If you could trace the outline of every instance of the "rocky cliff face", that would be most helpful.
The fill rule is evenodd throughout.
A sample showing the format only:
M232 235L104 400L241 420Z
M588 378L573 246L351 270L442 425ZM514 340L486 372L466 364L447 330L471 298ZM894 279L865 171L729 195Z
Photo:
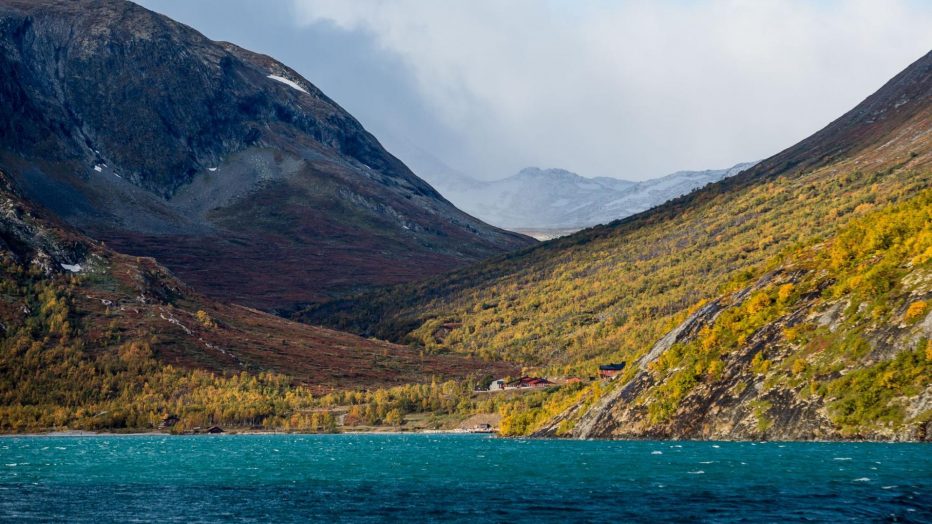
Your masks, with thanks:
M266 308L281 308L368 286L403 281L530 244L530 239L490 227L456 209L388 152L350 115L294 71L272 59L227 43L213 42L188 27L125 1L1 1L0 6L0 160L23 193L72 225L126 252L156 257L186 280L213 296Z
M87 259L92 249L85 239L73 233L47 226L35 218L33 209L24 203L15 193L9 178L0 171L0 250L8 258L11 263L30 268L35 272L48 276L68 271L68 268L78 268L83 261Z

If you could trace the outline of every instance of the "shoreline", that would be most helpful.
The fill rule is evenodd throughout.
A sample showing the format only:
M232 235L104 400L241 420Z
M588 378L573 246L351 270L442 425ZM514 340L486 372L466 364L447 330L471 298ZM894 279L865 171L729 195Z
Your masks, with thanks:
M495 432L478 432L459 430L413 430L409 431L387 430L372 430L344 431L328 433L318 432L238 430L232 429L220 434L198 433L189 433L175 434L158 430L125 432L74 430L61 430L46 432L16 433L0 433L0 438L79 437L133 437L154 436L177 437L216 437L231 436L294 435L309 436L326 435L330 436L353 435L382 435L389 436L412 435L483 435L490 438L524 440L598 442L621 442L718 443L742 443L761 444L780 443L864 443L887 444L932 444L930 441L918 440L827 439L796 440L790 439L785 440L729 439L650 439L646 438L606 439L576 439L522 436L504 437Z
M196 436L277 435L398 435L421 434L453 434L462 435L466 434L498 436L497 432L476 432L452 429L448 430L410 430L406 431L390 430L369 430L329 432L321 432L244 430L230 429L218 434L211 434L206 432L194 433L173 433L159 430L119 432L110 431L70 430L58 430L45 432L7 433L0 432L0 438L31 437L82 437L105 436L129 437L136 436L166 436L173 437ZM540 439L544 440L564 440L562 439Z

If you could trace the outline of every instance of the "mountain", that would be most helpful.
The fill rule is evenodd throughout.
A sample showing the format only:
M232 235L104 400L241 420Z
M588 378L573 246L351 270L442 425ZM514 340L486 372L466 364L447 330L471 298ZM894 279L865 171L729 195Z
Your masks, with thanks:
M771 438L818 439L844 437L902 438L932 440L932 411L927 403L932 392L932 282L932 190L904 202L865 213L825 241L798 249L790 256L776 258L763 266L768 269L742 287L691 308L684 320L656 342L645 355L634 361L623 382L582 415L572 408L535 431L538 436L557 434L565 420L579 416L570 434L579 438L647 437L652 438Z
M224 42L214 42L188 27L126 1L1 0L0 17L0 163L25 197L71 226L121 252L152 257L207 296L264 309L284 309L380 284L392 284L440 272L533 243L529 238L489 226L458 210L387 151L350 115L308 81L280 62Z
M651 208L703 186L737 174L754 164L742 163L728 169L699 171L681 171L660 178L639 182L633 182L606 177L587 178L565 170L527 168L508 178L487 182L446 175L432 178L432 185L461 209L491 224L511 230L576 230L610 222Z
M370 390L440 379L462 379L474 375L515 373L513 366L478 361L455 355L422 355L415 349L297 323L241 306L221 304L197 293L152 259L122 255L50 218L17 193L7 175L0 170L0 377L0 431L34 431L65 427L87 429L154 428L167 417L177 418L179 429L216 424L285 428L320 429L321 413L311 413L315 396L338 390Z
M805 140L736 175L633 216L503 256L425 282L404 285L307 308L303 320L422 346L427 350L508 359L536 373L554 377L576 377L584 380L500 406L503 433L612 437L820 439L827 438L925 439L932 435L928 339L932 339L932 258L928 192L932 185L932 56L929 52L849 112ZM624 363L625 371L614 380L586 380L605 363Z

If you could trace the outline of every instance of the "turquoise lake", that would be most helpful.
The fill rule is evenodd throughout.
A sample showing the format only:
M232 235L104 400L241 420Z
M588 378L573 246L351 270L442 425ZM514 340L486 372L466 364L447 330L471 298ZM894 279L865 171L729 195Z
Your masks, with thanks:
M805 522L871 521L932 522L932 446L924 444L833 443L776 443L519 440L470 435L234 435L178 437L148 436L42 437L0 437L0 521L112 522L149 521L177 522L440 521L501 522L531 520L550 522L582 521Z

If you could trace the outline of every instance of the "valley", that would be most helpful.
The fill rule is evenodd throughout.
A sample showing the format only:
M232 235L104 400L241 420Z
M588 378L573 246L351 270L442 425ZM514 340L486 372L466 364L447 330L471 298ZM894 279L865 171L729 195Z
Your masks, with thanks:
M739 175L630 218L565 237L437 279L309 308L304 319L371 336L489 358L503 358L546 369L551 374L592 374L599 363L626 361L630 372L612 385L618 393L634 376L641 358L700 306L718 296L750 285L781 259L806 246L829 240L851 221L868 211L907 202L930 187L930 144L932 55L926 55L857 107L811 137ZM605 391L561 391L544 403L518 403L510 430L517 434L542 430L550 434L573 434L575 422ZM706 431L689 424L665 429L664 419L643 418L645 411L621 411L635 414L639 424L618 429L620 435L677 437L776 438L816 438L816 434L789 425L742 428L734 425ZM698 382L720 380L676 362L672 382L666 374L654 374L639 401L651 408L653 392L675 391L670 415L711 417L723 407L718 402L689 407L679 404ZM803 393L798 383L789 391L757 389L741 400L741 418L754 411L752 404L765 406L777 413ZM875 330L897 320L882 316L908 306L889 295L870 328ZM925 415L920 415L898 433L909 438L924 434ZM911 351L931 334L923 330L917 335L907 335L898 351ZM929 292L927 282L910 292L909 286L891 281L889 289L921 297ZM929 392L927 379L918 390L911 390L910 397L921 406ZM846 429L845 433L881 437L868 427ZM434 335L439 324L457 325L440 339ZM841 348L857 353L859 347L877 347L846 341ZM560 415L567 423L553 430L552 421ZM768 401L768 394L785 394L780 402ZM824 435L840 436L842 427L834 427ZM815 306L817 311L831 306L826 299ZM912 277L923 283L925 268ZM839 377L841 370L833 370L823 378ZM899 352L885 353L888 360Z
M207 428L253 432L424 431L472 425L504 435L554 438L928 441L932 436L932 53L927 53L845 114L799 143L756 163L709 171L684 171L642 182L583 177L564 170L529 168L498 182L465 180L427 183L391 154L359 121L291 67L231 43L214 41L183 24L125 1L0 0L0 432L19 433L63 430L201 432Z

